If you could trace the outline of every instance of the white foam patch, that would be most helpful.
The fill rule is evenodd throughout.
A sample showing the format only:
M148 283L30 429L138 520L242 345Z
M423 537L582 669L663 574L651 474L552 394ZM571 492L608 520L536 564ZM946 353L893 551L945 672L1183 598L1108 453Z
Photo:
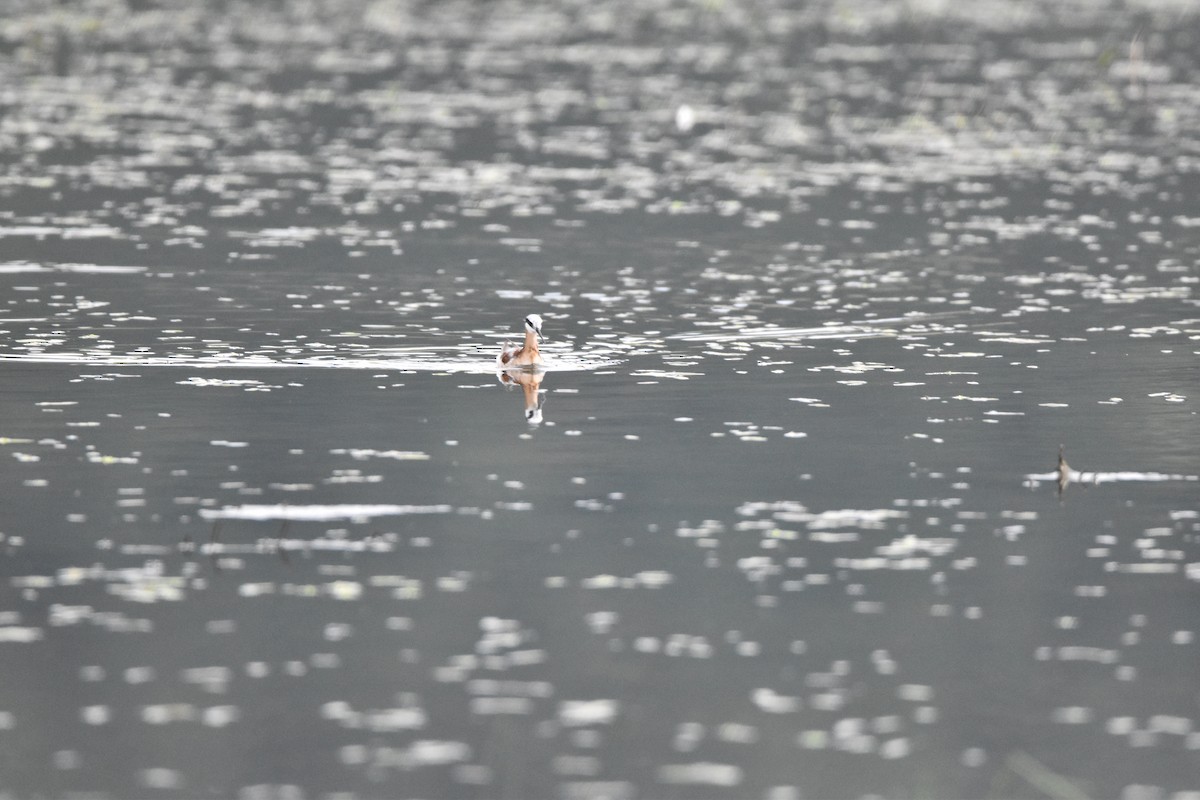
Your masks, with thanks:
M445 504L422 505L368 504L307 505L284 505L249 504L236 506L226 506L220 509L200 509L201 517L208 520L231 519L264 521L269 520L320 521L366 519L383 516L397 516L421 514L445 514L453 512L453 507Z
M1200 476L1196 475L1133 471L1099 472L1078 471L1073 469L1068 471L1068 478L1071 483L1087 484L1095 484L1130 481L1137 482L1195 481L1200 481ZM1061 478L1058 471L1053 472L1029 474L1025 476L1026 481L1035 483L1042 482L1056 482Z
M250 354L223 354L207 356L182 355L104 354L59 352L55 353L0 353L0 361L95 366L221 368L244 369L305 368L329 369L490 374L496 373L494 357L465 356L457 359L418 354L390 357L383 355L372 357L321 356L298 358L279 358ZM620 360L579 354L546 355L542 372L580 372L612 367L621 364Z
M658 779L659 783L682 785L693 784L729 787L740 785L742 778L742 770L736 765L706 762L698 762L687 764L670 764L661 766L658 770Z
M609 699L598 699L585 701L577 700L562 701L559 706L559 718L564 726L581 726L611 723L616 717L618 706L617 701Z
M8 262L0 264L0 274L64 272L75 273L108 274L132 274L143 273L147 271L147 267L86 264L77 263L47 264L20 261L18 262Z
M758 341L767 344L774 342L783 345L797 341L827 339L852 341L857 339L896 337L908 332L909 326L923 326L936 325L938 320L951 319L966 316L966 312L952 312L932 313L915 312L898 317L873 319L849 324L829 324L820 326L791 328L769 325L732 329L724 327L675 334L665 337L669 340L717 343Z
M671 340L696 342L719 343L746 341L773 341L784 342L800 340L825 339L847 340L896 336L900 333L894 328L869 325L834 325L827 326L800 328L764 327L754 328L745 328L734 331L700 331L676 334L666 337Z
M38 237L57 236L66 239L118 238L122 235L120 230L112 226L102 225L78 226L54 226L19 225L15 226L0 226L0 238L7 237Z
M231 379L209 379L198 377L192 377L182 381L178 381L178 385L187 385L201 387L235 387L258 386L262 385L261 381L250 379L237 380Z

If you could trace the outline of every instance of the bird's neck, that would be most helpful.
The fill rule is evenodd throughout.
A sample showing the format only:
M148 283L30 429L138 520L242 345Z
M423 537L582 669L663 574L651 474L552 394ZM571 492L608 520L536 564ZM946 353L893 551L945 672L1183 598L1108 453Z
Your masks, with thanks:
M525 332L524 347L525 351L537 354L539 353L539 349L536 334L532 331L527 329Z

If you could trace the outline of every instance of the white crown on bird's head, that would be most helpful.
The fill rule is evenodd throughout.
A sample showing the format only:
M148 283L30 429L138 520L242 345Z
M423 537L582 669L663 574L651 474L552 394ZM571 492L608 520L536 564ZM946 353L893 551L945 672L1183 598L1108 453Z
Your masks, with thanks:
M526 328L530 330L540 338L542 337L542 333L541 333L543 322L539 314L530 314L525 317L524 323Z

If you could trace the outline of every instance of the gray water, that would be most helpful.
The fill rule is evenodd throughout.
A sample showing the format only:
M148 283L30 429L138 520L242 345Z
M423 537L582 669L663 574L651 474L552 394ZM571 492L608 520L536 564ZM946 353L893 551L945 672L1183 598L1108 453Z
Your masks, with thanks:
M0 797L485 798L1200 798L1200 686L1196 615L1200 589L1200 307L1200 15L1193 3L773 2L100 2L3 4L0 73ZM545 372L496 375L493 357L531 312L545 317Z

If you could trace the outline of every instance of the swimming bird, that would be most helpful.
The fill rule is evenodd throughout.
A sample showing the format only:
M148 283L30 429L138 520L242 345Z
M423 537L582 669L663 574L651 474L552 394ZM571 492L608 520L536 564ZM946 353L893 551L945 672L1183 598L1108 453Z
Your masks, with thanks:
M1064 455L1065 445L1060 444L1058 455L1057 474L1058 472L1058 492L1061 497L1070 482L1073 472L1066 460Z
M542 323L541 317L536 314L530 314L524 319L525 335L523 346L518 348L506 342L497 358L497 368L508 369L519 367L533 367L540 366L542 362L538 345L543 338L541 333Z

